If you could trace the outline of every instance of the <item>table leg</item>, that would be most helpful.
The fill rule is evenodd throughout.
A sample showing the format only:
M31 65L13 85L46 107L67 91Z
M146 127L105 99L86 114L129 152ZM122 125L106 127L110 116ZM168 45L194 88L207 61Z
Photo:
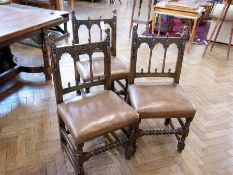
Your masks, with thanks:
M220 16L220 20L219 25L217 29L216 34L212 43L212 45L210 49L211 52L213 48L219 33L221 29L223 23L225 19L227 13L230 6L230 5L231 4L227 5L224 13Z
M221 21L223 21L224 20L227 13L229 7L231 3L231 0L228 0L225 4L223 8L220 16L217 21L211 34L208 42L203 53L202 58L204 58L206 52L214 35L214 33L216 38L217 38L219 30L221 29L221 24L220 26ZM215 38L214 40L214 41L212 45L212 49L213 48L213 44L214 44L216 40ZM215 33L216 31L217 29L217 31L216 35Z
M232 28L231 28L229 40L228 47L227 55L227 59L229 59L229 57L231 45L233 34L233 22L232 24Z
M0 86L1 86L6 82L12 79L18 74L22 71L21 70L19 66L18 67L14 61L13 62L14 56L11 51L10 46L5 46L7 47L0 48L0 64ZM3 88L2 90L0 87L1 94L4 93L5 89Z
M152 24L151 31L152 29L151 33L154 34L154 32L156 21L156 16L155 12L152 16Z
M69 14L65 15L64 14L63 18L68 20L66 21L65 23L64 21L64 30L65 34L69 33L68 30L67 26L67 22L69 21Z
M67 22L65 22L64 25L64 31L66 35L68 32L67 26Z
M159 14L159 20L158 31L158 35L156 36L160 36L161 28L162 20L162 16L163 15Z
M136 0L133 0L133 4L132 11L130 24L129 37L130 39L131 33L131 32L133 25L134 13L136 5Z
M190 49L193 44L193 40L194 40L197 28L197 25L198 19L196 19L198 18L194 19L194 21L191 34L190 36L188 50Z
M45 29L46 28L42 29L41 36L42 46L41 44L42 48L44 63L44 70L45 78L46 80L50 80L52 79L51 74L51 70L49 56L49 43L48 34L48 30L47 28Z
M146 36L150 35L149 34L149 25L151 10L152 0L148 0L148 12L147 17L146 30L147 33Z
M7 47L0 48L0 74L3 73L8 70L16 66L16 63L14 61L14 56L11 51L10 46L5 46Z

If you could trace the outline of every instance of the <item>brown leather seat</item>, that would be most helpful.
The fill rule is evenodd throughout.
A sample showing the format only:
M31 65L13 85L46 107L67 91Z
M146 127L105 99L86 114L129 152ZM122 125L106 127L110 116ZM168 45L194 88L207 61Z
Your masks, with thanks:
M58 111L62 118L72 135L76 142L77 143L83 143L83 142L97 137L114 131L130 125L136 124L138 121L138 114L125 102L121 99L114 93L111 91L103 91L96 93L90 93L85 96L78 96L72 99L62 103L58 105Z
M139 114L140 118L163 118L167 117L171 118L184 117L193 117L196 111L195 107L191 102L187 96L185 94L179 84L173 83L160 83L162 84L148 85L137 85L133 84L128 87L129 96L132 106Z
M128 69L117 57L111 57L111 76L114 81L114 79L115 76L120 76L124 78L124 77L128 75L129 71L129 67ZM85 61L80 61L76 63L78 72L79 72L81 79L85 81L89 81L90 79L90 71L89 60L83 60ZM104 73L104 62L103 58L94 58L92 64L93 62L93 74L94 78L103 77Z

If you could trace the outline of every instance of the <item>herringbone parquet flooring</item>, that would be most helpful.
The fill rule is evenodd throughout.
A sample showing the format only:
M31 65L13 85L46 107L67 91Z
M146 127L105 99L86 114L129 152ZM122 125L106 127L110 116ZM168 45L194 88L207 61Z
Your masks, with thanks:
M176 152L176 141L174 136L145 137L138 140L138 150L134 157L128 161L124 159L123 148L112 150L92 158L85 163L86 174L91 175L185 175L228 175L233 174L233 80L233 56L232 52L229 61L225 60L226 52L226 45L217 44L212 52L208 52L205 59L200 58L204 48L203 46L194 46L190 52L185 54L184 62L181 77L181 85L191 97L197 108L197 114L191 126L190 134L184 151L180 154ZM41 74L23 74L5 86L12 85L14 86L1 94L0 107L0 175L31 175L35 174L48 175L70 175L75 173L69 161L60 148L59 137L56 114L56 107L53 86L51 82L44 83L44 76ZM129 63L130 47L130 40L128 36L131 3L124 2L124 6L117 5L118 13L118 34L117 55L127 64ZM112 6L105 2L96 3L76 2L74 5L78 18L96 17L96 15L111 16ZM18 57L20 64L29 65L41 64L42 63L40 50L34 49L16 44L12 46L13 53ZM143 121L142 126L147 127L163 127L163 121L147 120L149 121ZM64 9L70 10L70 5L66 1ZM99 142L96 139L94 143Z

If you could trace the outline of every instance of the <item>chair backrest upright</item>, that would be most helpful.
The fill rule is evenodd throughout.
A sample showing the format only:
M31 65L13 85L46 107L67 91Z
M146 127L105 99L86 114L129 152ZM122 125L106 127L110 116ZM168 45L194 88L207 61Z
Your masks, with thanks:
M79 35L79 28L84 25L87 28L88 32L88 41L89 43L92 42L91 34L91 30L92 26L96 25L99 27L100 31L100 41L102 41L103 37L103 30L101 26L101 22L102 22L109 25L111 29L111 54L112 56L116 56L116 39L117 21L117 11L115 10L113 10L113 18L107 19L103 19L100 15L100 18L98 19L91 19L90 17L86 20L77 20L77 18L75 16L75 11L72 11L72 20L73 38L73 43L75 44L79 44L80 40Z
M179 83L182 65L186 39L188 27L185 27L183 32L181 36L179 37L139 37L137 33L137 26L133 26L133 34L131 46L131 54L130 67L129 84L133 84L135 78L146 77L164 77L173 78L174 83ZM143 43L147 44L149 48L150 52L148 64L148 68L146 71L142 69L138 73L136 66L137 66L138 54L138 50ZM158 69L151 70L152 56L152 52L154 48L157 44L161 44L163 46L164 50L161 71L158 71ZM167 51L170 45L172 45L173 44L177 45L178 53L176 60L175 69L173 73L170 68L167 71L165 70L166 60Z
M111 64L110 37L110 31L108 28L106 31L106 38L104 41L92 43L80 44L76 44L56 47L55 44L51 44L52 61L53 71L53 78L55 90L56 99L57 103L59 103L63 102L63 95L64 95L71 92L78 91L82 91L82 89L100 85L104 85L106 90L107 89L111 89L110 75L111 73ZM65 54L70 54L74 62L74 66L76 70L76 64L75 64L78 60L79 56L84 54L88 55L89 59L89 65L90 73L91 77L89 81L84 82L76 81L75 85L73 86L69 83L68 82L67 87L63 87L62 83L60 67L60 63L61 57ZM102 52L104 55L104 76L98 77L99 78L94 78L93 74L92 59L93 54L98 52Z

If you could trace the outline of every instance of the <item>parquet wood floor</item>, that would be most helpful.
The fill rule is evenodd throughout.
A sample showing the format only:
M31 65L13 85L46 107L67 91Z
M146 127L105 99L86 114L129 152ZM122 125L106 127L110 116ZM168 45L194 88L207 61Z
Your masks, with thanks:
M191 97L197 108L197 114L191 126L190 134L184 151L180 154L176 152L176 141L174 136L145 137L138 140L138 149L136 155L129 161L125 160L123 154L123 149L119 148L102 154L92 158L85 164L86 175L204 175L228 175L233 174L233 57L232 52L229 61L225 59L227 50L226 45L217 44L212 52L208 52L205 59L200 58L205 46L195 45L190 52L185 54L184 62L181 77L181 85ZM13 81L5 86L12 85L14 86L0 96L0 175L31 175L35 174L46 175L71 175L75 172L66 156L62 151L60 147L56 113L55 97L52 82L44 83L44 76L41 74L22 74ZM127 64L129 63L130 49L130 39L128 39L128 34L130 17L131 3L127 6L125 1L123 6L117 4L118 14L118 34L117 55ZM80 2L75 2L74 5L78 18L87 18L88 15L94 17L101 14L104 18L111 15L112 6L105 2L96 3ZM14 44L12 48L20 63L25 65L42 63L40 50ZM143 122L141 126L148 127L154 127L163 126L162 121L154 121L148 120ZM66 0L64 9L71 10L70 4ZM145 63L142 59L141 64Z

